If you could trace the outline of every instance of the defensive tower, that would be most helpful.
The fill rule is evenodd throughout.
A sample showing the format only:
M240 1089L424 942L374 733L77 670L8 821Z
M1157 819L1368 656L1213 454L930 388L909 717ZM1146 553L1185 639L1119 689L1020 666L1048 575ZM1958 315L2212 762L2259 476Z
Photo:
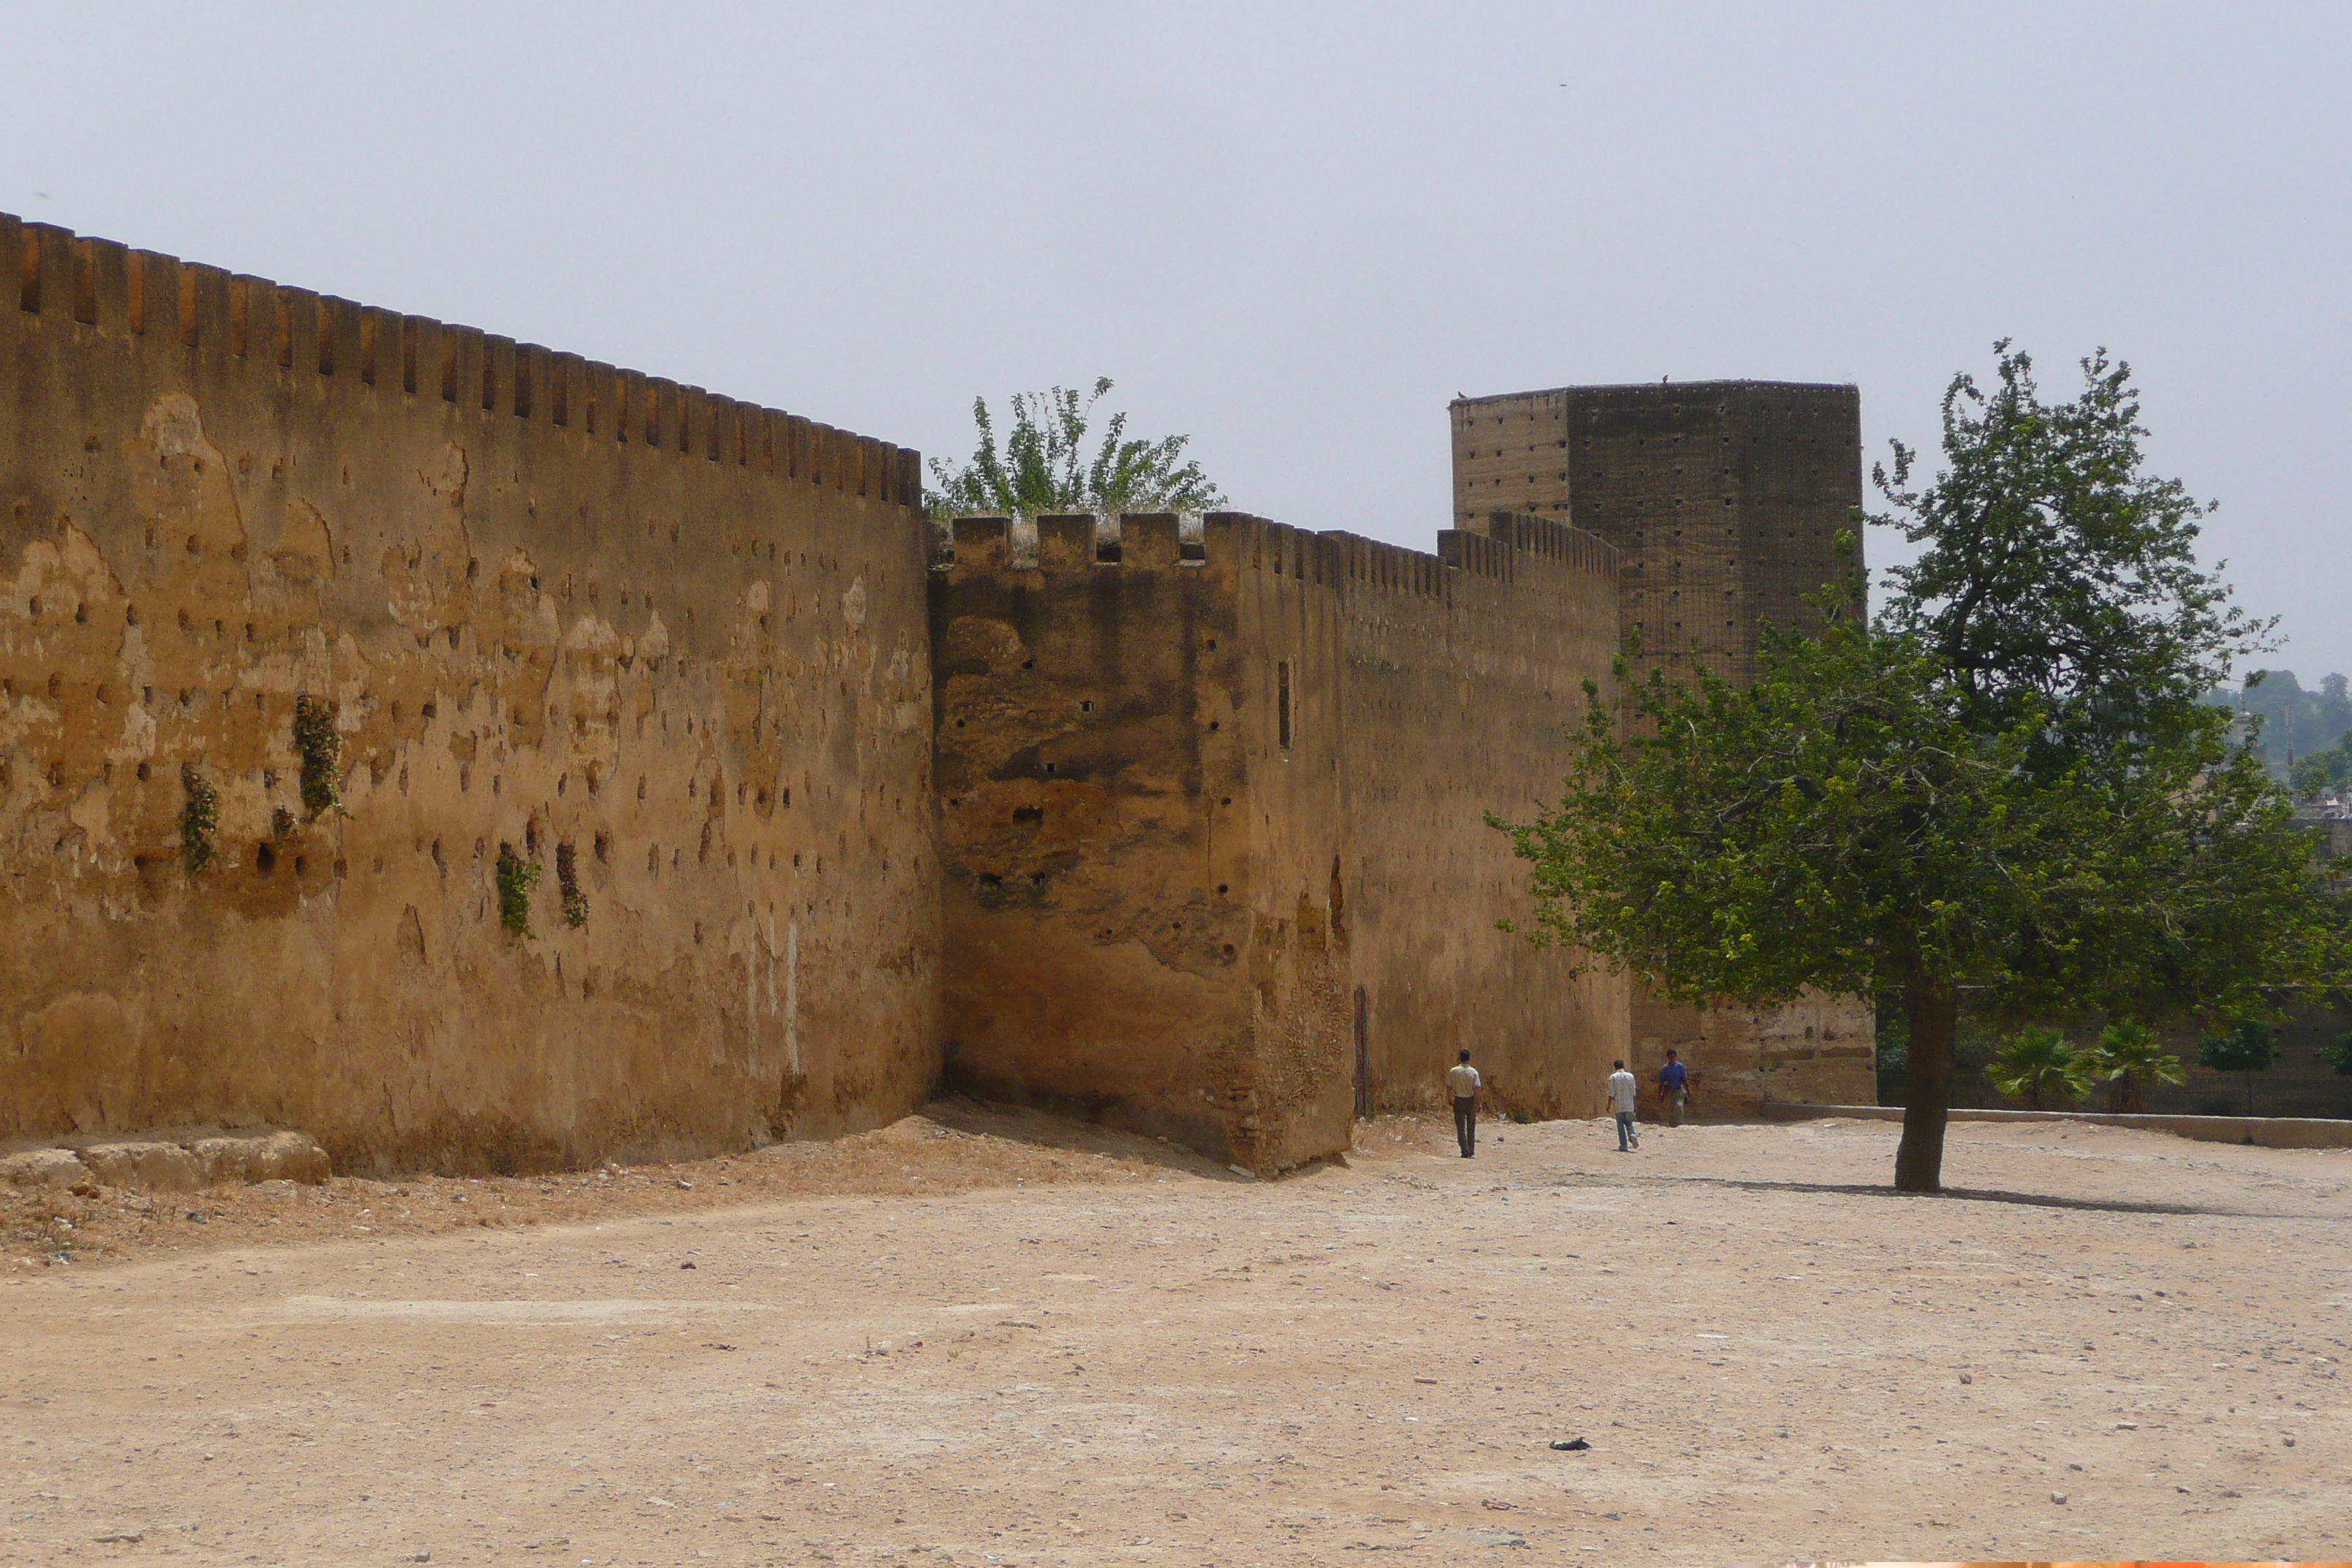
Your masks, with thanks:
M1451 405L1456 525L1502 506L1568 522L1616 546L1622 557L1622 622L1642 638L1637 677L1662 664L1670 669L1693 658L1737 682L1752 677L1758 622L1806 626L1814 613L1803 600L1862 564L1860 530L1853 521L1862 502L1858 390L1854 386L1728 381L1579 387L1462 399ZM1851 529L1852 550L1841 554L1835 538Z
M1629 672L1636 682L1698 664L1739 684L1752 679L1759 623L1804 627L1817 618L1805 598L1862 566L1859 391L1852 385L1726 381L1570 387L1456 400L1451 406L1455 521L1463 523L1501 505L1566 521L1616 546L1621 557L1620 621L1641 643ZM1679 1048L1703 1076L1701 1107L1717 1112L1750 1110L1771 1099L1841 1103L1874 1100L1873 1012L1865 999L1813 997L1782 1009L1668 1007L1636 991L1631 1029L1645 1094L1667 1047ZM1850 550L1839 551L1838 534L1851 530Z

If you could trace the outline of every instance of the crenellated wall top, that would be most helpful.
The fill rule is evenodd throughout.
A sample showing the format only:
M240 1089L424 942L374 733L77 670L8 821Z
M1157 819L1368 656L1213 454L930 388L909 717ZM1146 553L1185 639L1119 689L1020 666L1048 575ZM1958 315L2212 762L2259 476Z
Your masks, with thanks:
M1444 596L1457 575L1526 584L1562 581L1543 565L1613 586L1619 575L1618 550L1595 536L1548 519L1499 511L1482 521L1478 531L1444 531L1435 554L1337 531L1311 531L1240 512L1214 512L1200 518L1197 542L1176 514L1057 515L1025 521L1001 514L965 516L950 521L937 566L953 581L1000 574L1058 576L1104 570L1156 571L1221 565L1332 588L1339 586L1433 597Z
M0 214L0 280L14 276L14 289L0 289L0 330L21 321L178 348L194 355L286 375L306 373L511 416L576 435L769 473L908 507L920 503L920 462L916 451L675 382L421 316L406 315Z

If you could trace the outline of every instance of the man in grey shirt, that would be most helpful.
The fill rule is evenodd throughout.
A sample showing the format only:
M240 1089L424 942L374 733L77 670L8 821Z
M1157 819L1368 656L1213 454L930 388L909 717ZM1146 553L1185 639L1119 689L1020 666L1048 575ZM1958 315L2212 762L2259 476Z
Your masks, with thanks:
M1453 1101L1455 1128L1462 1158L1475 1157L1476 1111L1482 1083L1481 1074L1470 1064L1471 1050L1464 1047L1459 1053L1458 1062L1445 1076Z
M1617 1060L1608 1082L1608 1097L1613 1112L1620 1139L1620 1152L1638 1148L1639 1139L1635 1117L1637 1085L1633 1075L1626 1069L1623 1060Z

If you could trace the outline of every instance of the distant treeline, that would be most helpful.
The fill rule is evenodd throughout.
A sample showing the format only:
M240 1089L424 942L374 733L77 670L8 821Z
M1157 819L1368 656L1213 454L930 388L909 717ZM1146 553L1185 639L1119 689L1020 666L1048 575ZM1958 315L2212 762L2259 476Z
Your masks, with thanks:
M2273 774L2292 784L2300 796L2339 791L2352 782L2352 697L2345 674L2329 674L2321 679L2315 691L2303 687L2293 670L2267 670L2250 673L2242 688L2219 689L2208 700L2234 710L2261 723L2249 727L2249 741L2263 757Z

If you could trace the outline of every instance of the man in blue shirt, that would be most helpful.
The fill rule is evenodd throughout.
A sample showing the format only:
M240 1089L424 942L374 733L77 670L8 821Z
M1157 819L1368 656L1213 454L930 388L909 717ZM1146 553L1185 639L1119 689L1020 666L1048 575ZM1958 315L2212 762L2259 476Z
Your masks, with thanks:
M1658 1081L1664 1106L1666 1124L1670 1126L1680 1126L1683 1122L1687 1099L1688 1076L1686 1068L1680 1061L1675 1049L1669 1047Z

